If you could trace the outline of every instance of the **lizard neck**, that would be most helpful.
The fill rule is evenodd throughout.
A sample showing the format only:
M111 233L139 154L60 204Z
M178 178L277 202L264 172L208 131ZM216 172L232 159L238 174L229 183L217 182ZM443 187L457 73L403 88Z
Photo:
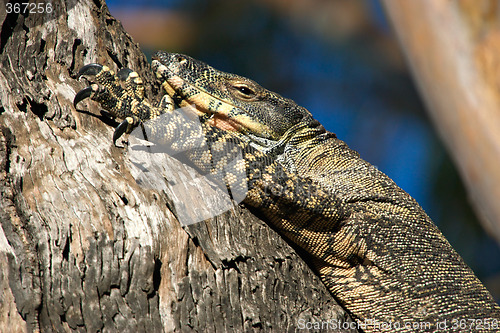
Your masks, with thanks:
M336 138L336 135L330 132L326 131L324 127L316 120L311 117L307 117L289 129L281 136L280 140L276 142L271 151L273 155L289 172L296 173L298 169L296 164L297 158L310 149L316 147L327 140Z
M336 138L335 134L327 131L318 121L311 117L307 119L305 119L293 127L285 133L283 137L287 137L287 143L300 149L305 146L306 147L310 147L311 144L318 143L322 141L327 140L331 138Z

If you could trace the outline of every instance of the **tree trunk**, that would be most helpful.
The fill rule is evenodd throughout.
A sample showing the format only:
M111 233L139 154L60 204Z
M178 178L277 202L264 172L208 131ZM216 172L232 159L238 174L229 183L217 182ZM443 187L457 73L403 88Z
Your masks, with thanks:
M438 0L396 1L384 0L385 5L408 60L419 87L429 107L430 115L456 163L467 188L471 201L484 227L500 243L500 101L500 27L499 4L497 0L462 0L458 1Z
M111 142L112 130L103 117L91 115L98 109L94 102L81 103L88 113L78 113L71 104L76 92L88 84L77 80L76 73L85 64L96 62L115 68L128 67L139 72L146 83L148 96L158 96L160 91L144 55L101 0L52 1L52 12L28 14L0 11L0 97L0 288L0 327L2 331L167 331L294 331L307 323L350 321L344 310L337 305L323 285L297 253L270 228L246 209L237 206L213 219L182 227L172 203L175 195L191 198L185 205L202 205L194 193L178 193L141 186L133 172L138 167L131 162L126 150L114 147ZM174 159L165 168L167 178L185 167Z

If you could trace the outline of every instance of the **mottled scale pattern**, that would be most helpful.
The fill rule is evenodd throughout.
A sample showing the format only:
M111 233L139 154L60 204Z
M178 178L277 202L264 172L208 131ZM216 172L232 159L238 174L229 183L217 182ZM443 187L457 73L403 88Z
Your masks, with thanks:
M140 124L151 141L164 146L203 172L222 173L226 187L245 192L244 203L262 216L290 242L302 249L308 261L331 292L366 332L391 331L413 332L405 323L424 323L422 331L436 331L440 322L447 321L446 331L453 331L452 323L462 320L489 320L493 323L500 321L500 308L489 293L444 237L416 201L379 170L365 161L332 133L325 130L306 109L275 93L268 91L249 79L220 71L185 55L160 52L153 57L153 68L167 93L158 107L145 100L143 84L136 73L129 71L124 82L105 66L96 74L91 97L116 118L131 119L127 133ZM377 324L364 326L371 320L380 323L400 323L387 329ZM182 109L174 109L174 104Z

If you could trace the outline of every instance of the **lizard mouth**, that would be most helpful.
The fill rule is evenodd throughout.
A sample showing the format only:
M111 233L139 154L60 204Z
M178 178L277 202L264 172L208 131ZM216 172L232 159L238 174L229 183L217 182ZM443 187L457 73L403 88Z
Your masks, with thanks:
M207 99L218 100L214 96L204 92L188 97L190 95L185 92L187 84L191 89L186 89L189 91L193 89L199 90L188 83L178 76L174 75L165 81L164 88L167 92L172 91L174 95L170 95L179 106L191 108L199 115L207 114L211 117L207 121L208 124L226 131L241 131L245 128L243 124L233 117L229 117L225 112L211 110L209 106L205 105L208 103Z
M237 118L241 118L241 115L228 115L236 107L207 92L186 81L177 74L178 70L174 65L168 66L162 64L159 58L153 57L152 67L156 72L158 77L163 79L162 85L165 90L172 98L177 105L192 111L199 116L204 115L210 115L206 122L210 125L226 131L232 131L241 132L248 128ZM218 105L215 111L213 105Z

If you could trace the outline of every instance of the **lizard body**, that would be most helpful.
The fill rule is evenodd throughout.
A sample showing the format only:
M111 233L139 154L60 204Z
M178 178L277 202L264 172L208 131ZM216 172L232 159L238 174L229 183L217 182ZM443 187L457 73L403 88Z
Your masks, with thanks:
M232 193L245 192L244 204L265 217L266 221L291 242L305 251L308 261L334 296L361 326L369 320L385 323L401 323L400 331L413 331L404 327L404 323L429 323L427 330L436 331L438 322L447 319L449 331L453 320L467 319L500 321L500 309L489 293L413 198L401 189L387 176L364 160L333 134L325 130L306 109L285 98L263 88L251 80L216 70L204 63L183 55L160 52L155 55L152 66L167 93L158 106L154 106L144 97L142 81L134 71L121 71L116 75L107 67L95 64L85 66L79 73L83 75L94 74L96 83L76 94L75 105L87 96L98 102L113 116L125 119L116 129L113 141L141 124L150 141L168 146L174 152L181 153L196 167L207 172L223 170L223 181ZM183 107L200 120L201 127L192 126L174 108L174 104ZM204 140L209 149L198 149L197 140ZM366 332L377 331L377 326L362 326ZM125 88L120 87L119 80L125 81Z

